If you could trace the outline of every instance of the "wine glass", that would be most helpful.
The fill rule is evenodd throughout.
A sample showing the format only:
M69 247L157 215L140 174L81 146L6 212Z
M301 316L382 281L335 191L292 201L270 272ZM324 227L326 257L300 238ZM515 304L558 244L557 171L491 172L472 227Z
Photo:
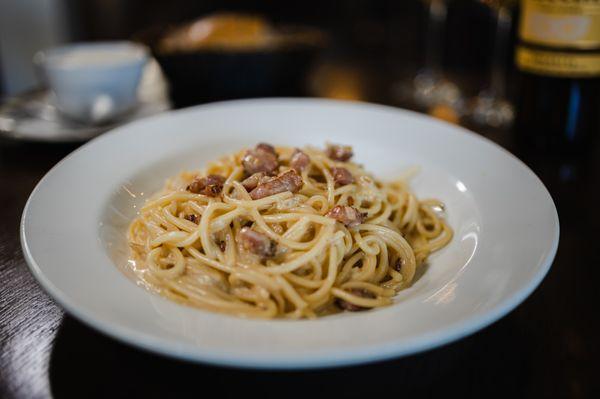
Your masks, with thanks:
M442 66L443 42L445 26L447 21L448 0L423 0L427 8L427 23L425 49L425 62L421 70L410 80L400 83L396 88L396 94L403 99L410 99L418 106L427 110L439 105L447 106L457 111L462 105L462 95L457 85L452 82L445 76Z
M489 126L496 128L506 128L512 125L514 118L514 107L506 98L506 59L512 22L511 7L518 0L478 0L492 9L494 20L494 41L492 51L489 80L488 87L479 92L477 96L470 101L469 112L471 120L477 124Z

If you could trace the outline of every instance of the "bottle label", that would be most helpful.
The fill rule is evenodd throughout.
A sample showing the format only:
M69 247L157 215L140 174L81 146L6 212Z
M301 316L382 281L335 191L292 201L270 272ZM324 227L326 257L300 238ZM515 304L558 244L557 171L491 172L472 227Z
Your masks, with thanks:
M600 0L522 0L522 12L519 30L521 39L526 42L545 46L578 49L591 49L600 47Z
M541 75L572 78L581 77L595 77L600 76L600 53L575 53L539 50L518 46L516 52L516 64L521 70Z

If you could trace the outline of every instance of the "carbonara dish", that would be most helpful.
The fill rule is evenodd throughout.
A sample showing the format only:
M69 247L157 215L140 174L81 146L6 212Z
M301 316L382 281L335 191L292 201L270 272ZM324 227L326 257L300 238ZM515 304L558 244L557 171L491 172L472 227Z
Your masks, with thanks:
M376 179L360 165L351 161L351 147L329 144L326 149L277 147L262 143L211 163L203 171L185 172L168 180L163 188L146 202L129 228L128 237L133 268L146 287L177 302L204 309L246 317L275 318L311 318L342 311L359 311L389 305L396 292L411 285L417 270L431 254L449 243L453 233L443 217L444 205L436 199L419 199L410 191L406 180L385 183Z

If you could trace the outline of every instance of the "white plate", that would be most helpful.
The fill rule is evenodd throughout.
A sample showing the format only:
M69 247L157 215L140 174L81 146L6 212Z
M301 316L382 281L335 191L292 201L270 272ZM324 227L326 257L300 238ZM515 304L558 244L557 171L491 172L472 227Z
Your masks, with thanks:
M540 181L525 165L500 147L463 129L418 114L382 106L321 100L295 99L230 101L172 112L123 126L81 147L54 167L35 188L24 210L21 228L22 249L33 273L47 291L71 314L104 333L137 346L182 359L245 367L300 368L346 365L400 356L438 346L475 332L506 314L528 296L546 275L557 249L559 233L558 216L551 197ZM314 320L248 320L199 310L177 304L144 290L125 275L127 252L124 230L147 195L160 188L165 178L182 170L202 167L207 161L261 141L282 145L322 145L327 141L351 144L355 149L355 159L382 178L392 178L415 164L422 168L412 185L419 196L441 198L447 205L449 222L456 232L452 243L431 258L430 266L412 287L398 294L394 305L373 311L341 314Z

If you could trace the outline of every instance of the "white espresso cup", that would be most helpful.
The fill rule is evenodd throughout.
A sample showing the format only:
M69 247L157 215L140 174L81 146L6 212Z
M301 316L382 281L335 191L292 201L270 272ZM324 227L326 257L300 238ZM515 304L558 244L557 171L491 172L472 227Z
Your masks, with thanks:
M35 55L34 61L55 98L55 103L59 111L71 118L86 123L101 123L106 122L128 112L136 106L138 99L137 91L143 70L148 58L148 51L144 46L126 41L107 42L76 43L42 51Z

